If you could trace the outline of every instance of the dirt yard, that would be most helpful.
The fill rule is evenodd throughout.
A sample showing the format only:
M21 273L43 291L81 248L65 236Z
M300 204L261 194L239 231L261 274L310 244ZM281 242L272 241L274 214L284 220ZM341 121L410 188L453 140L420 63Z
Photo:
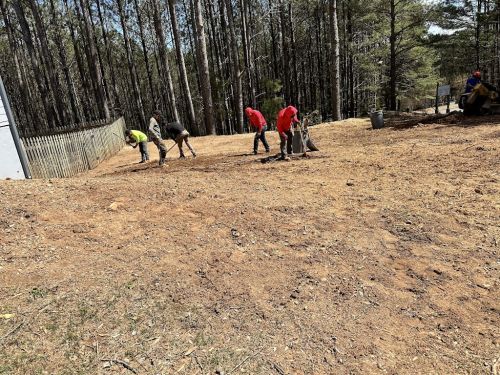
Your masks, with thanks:
M0 182L0 374L404 374L498 374L500 370L500 176L500 118L484 123L426 125L403 130L385 129L373 132L365 119L312 127L313 140L322 151L287 162L260 163L265 154L251 155L252 135L198 138L191 141L201 156L177 161L178 152L174 147L164 168L157 167L157 153L151 144L152 162L138 165L139 151L128 148L87 175L69 179ZM278 152L277 133L269 132L273 152Z

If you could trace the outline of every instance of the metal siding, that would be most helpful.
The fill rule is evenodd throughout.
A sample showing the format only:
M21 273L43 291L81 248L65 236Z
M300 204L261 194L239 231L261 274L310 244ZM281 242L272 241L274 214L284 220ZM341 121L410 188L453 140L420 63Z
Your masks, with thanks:
M17 150L14 143L11 132L9 127L0 127L0 179L10 178L15 179L24 179L25 177ZM0 116L0 121L7 117L4 114Z
M9 122L5 110L3 101L0 97L0 179L10 178L15 179L24 179L25 177L20 160L9 126Z

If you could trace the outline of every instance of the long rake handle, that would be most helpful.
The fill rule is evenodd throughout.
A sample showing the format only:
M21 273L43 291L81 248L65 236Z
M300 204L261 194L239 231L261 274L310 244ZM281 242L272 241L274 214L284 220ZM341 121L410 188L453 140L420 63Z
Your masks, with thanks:
M178 143L174 143L167 151L167 153L173 149L171 148L174 148L177 144Z

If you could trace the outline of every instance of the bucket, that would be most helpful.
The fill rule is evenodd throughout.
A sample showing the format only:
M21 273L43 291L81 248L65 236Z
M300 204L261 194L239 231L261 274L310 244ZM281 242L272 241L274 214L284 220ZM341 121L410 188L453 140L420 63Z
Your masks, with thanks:
M383 111L375 111L370 114L370 118L373 130L374 129L380 129L384 127L384 124Z

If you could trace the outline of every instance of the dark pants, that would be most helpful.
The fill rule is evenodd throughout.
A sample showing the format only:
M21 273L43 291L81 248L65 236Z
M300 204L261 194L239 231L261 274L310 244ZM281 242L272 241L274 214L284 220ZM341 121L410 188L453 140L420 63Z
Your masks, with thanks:
M286 151L288 154L292 154L293 134L291 130L287 130L289 131L283 132L286 134L287 138L286 140L280 133L280 137L281 143L280 141L281 157L283 158L286 156L285 151L285 144L286 146Z
M141 155L141 161L145 161L149 160L149 156L147 142L145 141L139 143L139 148Z
M165 145L163 140L155 137L156 138L152 138L153 143L156 145L159 151L160 161L159 159L160 164L163 164L165 160L167 154L167 150L166 145Z
M189 134L185 129L182 133L177 136L175 140L178 145L180 154L180 157L183 158L185 157L183 150L183 142L187 145L193 156L194 157L196 157L196 153L194 149L189 142Z
M258 150L259 139L263 144L267 153L269 150L270 149L267 141L265 135L267 128L267 126L263 126L262 130L259 133L258 130L255 134L254 141L254 152L255 152L259 151Z

